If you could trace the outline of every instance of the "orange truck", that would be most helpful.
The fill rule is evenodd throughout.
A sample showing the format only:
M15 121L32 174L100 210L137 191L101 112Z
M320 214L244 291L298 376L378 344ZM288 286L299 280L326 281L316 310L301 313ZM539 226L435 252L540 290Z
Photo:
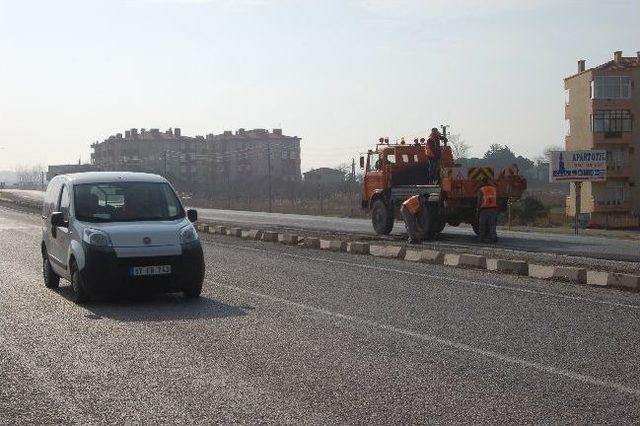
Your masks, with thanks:
M441 232L447 224L457 226L461 223L470 223L477 235L478 229L476 206L480 181L486 176L492 179L498 189L498 204L500 212L506 210L508 200L519 199L527 186L526 179L519 175L517 166L513 165L502 170L496 175L493 167L471 167L463 168L454 162L451 147L444 143L440 161L440 184L436 185L429 181L427 160L424 145L416 143L408 144L403 141L389 144L388 139L381 138L375 149L360 157L360 166L364 171L362 198L362 208L371 212L372 224L376 233L382 235L391 233L396 218L401 219L399 212L402 202L414 195L427 195L428 222L426 232L426 238L431 239Z

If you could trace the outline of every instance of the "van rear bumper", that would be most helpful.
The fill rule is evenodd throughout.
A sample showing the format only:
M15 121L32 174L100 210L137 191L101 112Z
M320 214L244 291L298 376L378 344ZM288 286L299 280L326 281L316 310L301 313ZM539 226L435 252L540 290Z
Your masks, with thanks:
M199 240L181 246L181 255L138 257L119 257L113 248L96 247L83 243L83 247L85 255L85 266L80 272L87 290L93 294L107 293L117 291L137 290L167 292L178 292L203 282L205 268L202 248ZM171 265L171 273L166 275L135 277L131 275L131 268L138 266L157 266L160 265Z

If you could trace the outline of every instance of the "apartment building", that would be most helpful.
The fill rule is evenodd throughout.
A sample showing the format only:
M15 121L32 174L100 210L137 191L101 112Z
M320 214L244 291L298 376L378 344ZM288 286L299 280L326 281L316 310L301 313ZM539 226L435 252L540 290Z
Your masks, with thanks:
M242 182L260 182L271 176L272 181L295 182L301 180L300 163L300 138L296 136L285 136L280 128L270 131L263 129L226 131L221 134L209 134L205 136L184 136L179 128L162 131L158 129L132 129L109 137L103 141L92 144L91 162L99 170L110 170L144 171L162 174L170 179L180 188L186 190L206 190L211 187L235 184Z
M640 215L640 125L637 120L640 115L640 52L631 57L624 57L621 51L616 51L610 61L587 70L585 60L578 60L577 73L564 79L566 95L565 118L567 122L565 144L565 150L607 150L607 180L602 182L584 182L581 187L581 204L580 211L588 216L589 223L609 227L634 226L634 219ZM570 196L567 201L567 208L569 215L575 215L575 190L572 184Z

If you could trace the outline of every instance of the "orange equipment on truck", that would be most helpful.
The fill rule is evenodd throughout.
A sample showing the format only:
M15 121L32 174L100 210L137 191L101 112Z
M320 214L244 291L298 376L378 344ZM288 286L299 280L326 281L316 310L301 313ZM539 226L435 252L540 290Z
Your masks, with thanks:
M445 142L441 149L440 172L440 185L434 185L429 181L428 164L424 146L420 144L389 143L388 139L381 138L375 149L360 157L360 167L365 169L363 182L362 207L370 211L374 229L377 234L387 234L391 232L395 218L400 218L399 209L402 203L414 195L425 195L427 199L427 209L429 216L425 238L431 239L443 230L446 225L457 226L461 223L470 223L478 234L477 211L477 192L484 177L488 177L494 181L497 191L497 207L500 212L506 210L508 199L519 199L527 186L526 179L519 175L517 166L513 165L501 171L496 176L493 167L472 167L464 168L454 163L451 147ZM446 127L443 127L442 135L446 137Z

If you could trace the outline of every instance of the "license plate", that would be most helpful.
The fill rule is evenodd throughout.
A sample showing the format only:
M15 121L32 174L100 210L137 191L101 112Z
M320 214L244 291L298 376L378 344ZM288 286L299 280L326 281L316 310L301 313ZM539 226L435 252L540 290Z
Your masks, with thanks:
M130 272L131 276L143 276L164 275L171 274L171 265L157 265L155 266L151 266L131 267Z

